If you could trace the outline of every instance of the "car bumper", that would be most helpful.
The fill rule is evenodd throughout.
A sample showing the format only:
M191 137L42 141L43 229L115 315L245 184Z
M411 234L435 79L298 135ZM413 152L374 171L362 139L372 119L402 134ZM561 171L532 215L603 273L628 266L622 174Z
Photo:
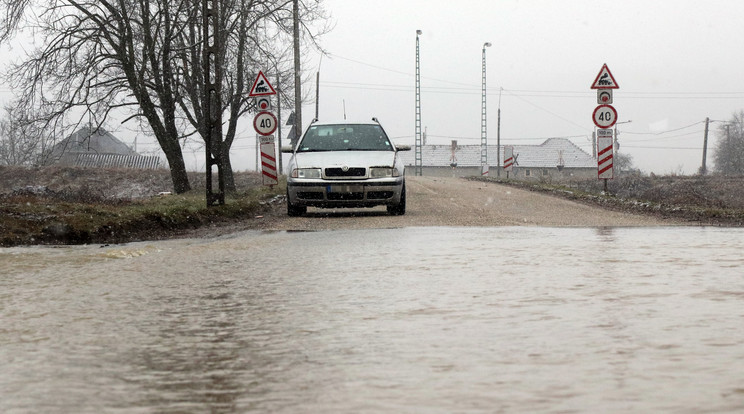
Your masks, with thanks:
M295 205L318 207L370 207L380 205L391 205L400 203L402 190L404 185L404 178L400 177L393 180L377 181L373 180L357 181L346 180L342 181L320 181L290 180L287 184L289 201Z

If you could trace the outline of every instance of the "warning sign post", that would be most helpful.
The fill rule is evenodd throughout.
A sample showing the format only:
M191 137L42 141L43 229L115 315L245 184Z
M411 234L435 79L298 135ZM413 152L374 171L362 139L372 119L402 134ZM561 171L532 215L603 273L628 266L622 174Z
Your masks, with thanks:
M608 192L607 183L607 179L614 179L614 136L613 132L610 128L616 124L618 117L617 112L612 105L613 99L612 90L620 88L618 84L608 67L607 64L603 64L590 89L597 89L597 102L599 105L594 110L592 115L594 124L598 127L596 139L597 151L598 179L604 179L604 191Z
M613 146L613 138L611 134L610 136L600 136L597 138L598 146L597 158L598 166L598 179L614 179L613 171L614 173L613 162L614 155Z
M261 168L263 183L265 185L272 186L278 184L277 171L277 164L275 152L275 144L274 136L260 136L260 146Z

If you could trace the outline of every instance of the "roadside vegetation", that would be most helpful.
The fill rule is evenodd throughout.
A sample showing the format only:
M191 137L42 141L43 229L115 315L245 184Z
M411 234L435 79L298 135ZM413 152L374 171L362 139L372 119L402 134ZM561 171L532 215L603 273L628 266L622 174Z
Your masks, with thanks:
M608 191L604 193L604 181L596 179L555 181L521 181L501 179L491 177L475 178L542 192L577 201L601 206L605 208L621 211L677 218L705 225L744 226L744 177L719 175L701 176L652 176L626 175L608 181Z
M229 224L234 227L242 224L246 227L259 226L264 213L272 209L272 204L278 201L279 188L262 186L260 174L252 172L235 173L238 190L227 198L224 206L206 207L204 174L191 173L190 179L195 185L192 191L176 195L171 193L170 173L166 170L109 170L53 167L48 168L0 167L0 246L43 244L100 244L171 238L187 234L191 231Z
M37 168L0 166L0 246L47 244L102 244L219 234L246 229L263 229L272 217L285 215L284 182L272 188L262 185L261 176L255 172L239 172L235 174L237 191L228 196L224 206L206 207L204 174L188 173L195 189L182 194L171 194L172 184L168 170L143 170L54 167ZM545 193L614 210L676 218L703 225L744 226L744 177L714 176L645 176L635 175L617 178L608 182L608 193L603 193L604 183L599 180L555 181L526 182L489 177L472 179L489 181Z

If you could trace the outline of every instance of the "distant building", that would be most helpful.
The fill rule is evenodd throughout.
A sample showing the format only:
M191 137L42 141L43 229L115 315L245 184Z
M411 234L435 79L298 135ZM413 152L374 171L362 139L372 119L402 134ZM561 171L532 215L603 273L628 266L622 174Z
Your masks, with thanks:
M154 169L162 167L160 158L155 156L144 156L137 153L110 133L102 128L92 130L88 127L83 127L53 147L51 154L52 163L67 166L108 168L121 168Z
M513 145L513 152L516 157L516 163L509 177L524 179L566 178L567 177L584 178L597 177L597 164L594 158L569 140L562 138L551 138L539 145ZM481 145L458 145L454 140L452 145L422 145L422 174L426 176L481 176ZM497 145L488 145L489 176L497 177ZM415 147L411 150L400 154L408 169L408 174L413 174L415 159ZM501 145L501 160L503 165L504 145ZM506 172L502 170L500 175L506 178Z

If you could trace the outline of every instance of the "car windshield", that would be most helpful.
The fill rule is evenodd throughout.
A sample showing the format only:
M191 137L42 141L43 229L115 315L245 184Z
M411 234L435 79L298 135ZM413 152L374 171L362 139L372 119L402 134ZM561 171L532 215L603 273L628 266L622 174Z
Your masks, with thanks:
M312 125L305 134L298 149L298 152L329 151L393 151L393 148L383 129L379 125L357 124L336 124L332 125Z

